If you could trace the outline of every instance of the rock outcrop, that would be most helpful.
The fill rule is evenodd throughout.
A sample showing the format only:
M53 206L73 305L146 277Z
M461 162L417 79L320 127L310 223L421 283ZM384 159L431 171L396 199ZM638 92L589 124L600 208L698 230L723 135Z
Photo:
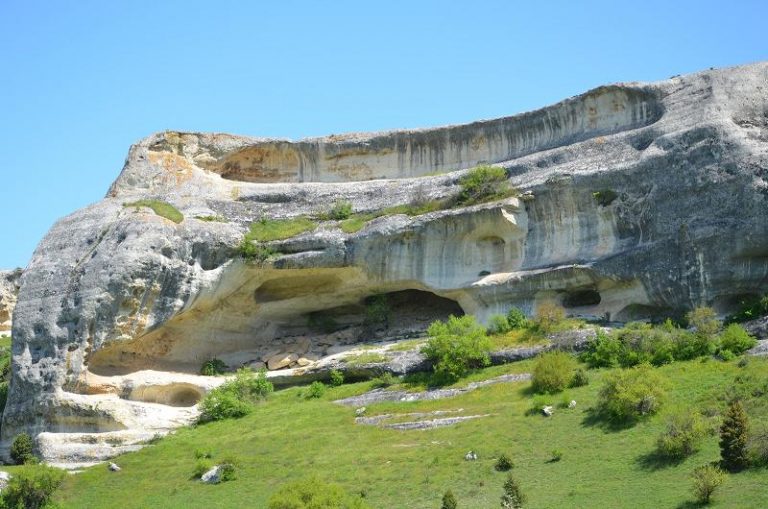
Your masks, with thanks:
M104 458L103 433L119 436L122 448L195 418L195 403L211 384L197 374L203 361L216 357L231 367L266 362L274 367L297 366L299 358L314 360L338 346L381 334L401 335L424 329L431 320L453 313L473 313L483 320L514 305L531 314L541 302L560 302L572 314L620 320L674 314L703 303L725 312L739 300L768 290L768 63L706 72L650 84L628 83L602 87L541 110L505 118L443 128L326 137L295 142L217 134L163 132L132 145L123 169L104 200L61 219L42 240L23 276L13 326L13 375L0 436L6 445L20 431L33 433L48 459L88 462L83 436L96 437L99 446L89 459ZM359 231L345 234L337 221L324 219L336 200L348 201L358 213L457 196L464 171L481 162L501 166L523 195L473 206L446 209L415 216L393 214L371 220ZM276 254L260 264L242 260L237 248L252 221L314 216L315 229L265 245ZM372 296L386 295L392 312L387 332L369 328L366 318ZM170 203L184 215L181 221L168 220L147 207L125 206L143 198ZM76 459L66 455L71 443L78 443Z
M17 295L19 290L19 280L22 273L21 269L6 271L0 271L0 335L6 334L10 335L12 324L12 318L17 299Z

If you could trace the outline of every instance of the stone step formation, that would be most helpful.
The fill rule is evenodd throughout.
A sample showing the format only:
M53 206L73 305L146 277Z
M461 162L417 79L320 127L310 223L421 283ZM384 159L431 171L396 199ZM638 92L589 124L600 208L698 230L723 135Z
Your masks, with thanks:
M232 370L242 365L286 370L307 369L324 357L362 341L422 333L432 320L469 312L482 321L515 305L531 315L542 303L557 302L572 315L622 321L668 315L703 304L725 313L741 299L768 291L768 63L708 71L654 83L624 83L601 87L537 111L458 126L313 138L297 142L219 134L162 132L133 144L123 169L103 200L59 220L40 243L22 277L13 320L13 374L0 437L6 450L14 435L25 431L36 437L45 460L79 465L104 458L195 419L197 400L221 378L198 376L202 363L216 358ZM519 190L484 203L462 204L462 180L477 164L503 167L509 184ZM340 204L352 210L354 227L332 211Z

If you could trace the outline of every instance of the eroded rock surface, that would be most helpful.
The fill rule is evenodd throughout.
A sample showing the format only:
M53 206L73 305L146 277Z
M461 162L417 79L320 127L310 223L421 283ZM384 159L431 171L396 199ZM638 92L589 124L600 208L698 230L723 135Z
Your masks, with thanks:
M19 280L22 273L21 269L6 271L0 271L0 335L10 335L12 324L12 318L17 299L17 295L19 290Z
M21 430L34 434L45 457L56 460L70 437L79 441L74 456L87 457L81 444L95 440L95 456L102 457L103 433L121 433L121 447L133 447L144 435L163 431L195 418L195 402L210 386L195 376L203 362L217 356L231 368L262 363L294 367L361 340L410 334L451 313L473 313L483 320L514 305L531 314L541 302L558 301L572 314L621 320L670 314L704 303L724 312L744 297L766 292L768 281L768 63L744 67L704 72L652 84L630 83L602 87L541 110L505 118L442 128L326 137L295 142L217 134L162 132L132 145L123 169L104 200L61 219L42 240L21 280L13 327L13 375L0 437L6 445ZM392 215L375 219L355 233L343 233L337 221L317 220L315 230L269 245L280 254L262 263L247 263L237 256L237 247L251 223L260 219L322 215L338 200L349 201L357 213L456 196L463 171L481 162L500 165L524 195L499 201L416 216ZM385 293L393 311L386 327L371 327L366 318L370 298ZM141 198L169 202L185 215L178 224L148 209L124 206ZM164 373L156 379L140 374Z

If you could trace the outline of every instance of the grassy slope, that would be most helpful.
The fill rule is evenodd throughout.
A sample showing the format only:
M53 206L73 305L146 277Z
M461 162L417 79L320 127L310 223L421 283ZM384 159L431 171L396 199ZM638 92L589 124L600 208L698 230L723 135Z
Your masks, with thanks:
M514 471L530 501L527 507L692 507L689 474L693 468L718 458L717 437L708 437L702 450L678 465L660 466L646 460L664 423L664 415L675 406L713 402L712 394L729 385L735 376L746 371L764 379L768 374L768 360L752 359L746 369L713 360L682 362L659 369L671 380L670 400L661 415L626 430L610 430L589 422L587 408L594 403L604 371L591 371L591 385L568 392L579 404L576 410L558 410L553 419L524 415L531 402L527 383L493 385L449 400L408 403L387 403L370 406L368 414L464 408L466 414L489 413L493 416L431 431L397 431L354 425L354 409L337 406L329 400L365 391L369 383L352 384L329 390L321 401L306 401L298 397L301 388L288 389L275 394L251 417L185 429L155 445L117 459L124 471L110 474L103 464L67 479L58 497L63 508L119 507L123 508L262 507L280 484L313 473L338 482L355 492L364 489L373 508L436 508L444 490L452 488L461 508L497 508L505 475L493 470L494 458L504 451L516 462ZM725 486L715 494L713 507L768 507L767 471L753 470L730 476ZM241 463L236 481L210 487L189 479L195 464L194 449L211 449L216 457L235 456ZM477 379L530 369L529 361L488 369L471 377ZM547 463L552 449L561 449L564 458L558 463ZM478 462L465 462L462 457L471 448L479 454ZM766 404L752 420L765 419Z

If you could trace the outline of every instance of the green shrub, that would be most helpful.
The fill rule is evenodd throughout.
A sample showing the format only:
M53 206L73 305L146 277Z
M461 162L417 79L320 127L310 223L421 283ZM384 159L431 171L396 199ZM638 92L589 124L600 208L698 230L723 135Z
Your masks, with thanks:
M319 381L313 381L308 387L305 394L305 399L318 399L322 397L326 392L326 388L325 384Z
M242 239L238 246L237 250L241 257L247 261L252 262L263 262L278 253L278 252L275 248L256 243L246 237Z
M328 214L328 218L332 220L343 220L348 219L352 215L353 207L351 202L342 200L337 200L334 204L332 208Z
M33 462L37 459L33 454L34 443L30 435L24 432L23 432L15 436L10 449L10 456L16 465L22 465Z
M527 318L523 311L516 307L512 307L507 313L506 318L510 329L522 329L528 327L529 323Z
M750 465L764 467L768 467L768 427L764 426L760 429L749 434L747 447Z
M474 316L468 315L458 317L451 315L446 322L440 321L433 322L428 329L429 340L421 352L433 363L435 373L447 380L455 380L465 375L469 369L482 367L490 364L490 356L491 344L486 334L485 328L477 322Z
M391 373L387 371L376 377L371 380L371 383L374 388L385 388L395 384L400 380Z
M9 483L0 495L2 507L10 509L41 509L50 506L52 496L62 483L66 474L62 470L44 465L28 465L14 471Z
M554 331L565 321L565 311L563 307L553 302L544 302L538 307L534 321L535 326L543 333L549 333Z
M656 443L656 449L658 456L673 460L678 460L687 457L696 452L700 444L707 432L707 427L701 416L698 412L685 412L671 415L668 419L665 430L659 436Z
M368 297L365 302L365 312L364 325L371 328L375 328L381 326L388 329L391 312L391 309L386 295L381 294Z
M688 360L703 356L707 356L714 353L717 345L713 337L701 334L695 334L688 331L681 331L675 336L674 355L675 360Z
M621 353L623 348L620 340L611 334L598 330L594 339L590 340L585 349L580 356L581 360L593 368L606 367L614 367L618 366Z
M348 494L340 485L323 482L316 477L311 477L306 479L290 483L282 486L268 499L268 509L371 509L360 496Z
M510 474L504 484L504 493L501 498L501 509L517 509L522 508L526 501L526 497L522 492L519 485L512 475Z
M724 416L720 429L720 439L719 443L721 454L721 458L723 467L732 472L740 470L748 466L749 462L748 443L749 425L747 416L739 399L731 402Z
M221 360L216 358L212 358L212 359L205 361L202 366L200 372L202 375L209 376L213 376L223 374L226 370L228 366Z
M503 198L514 194L515 192L510 186L507 179L507 174L505 168L490 166L478 166L470 171L459 180L461 190L457 198L457 205L465 206Z
M236 462L229 458L225 458L219 465L221 482L231 481L236 479Z
M442 499L441 509L457 509L457 503L456 499L451 490L447 490L443 496Z
M698 307L686 314L686 318L690 327L693 327L696 331L697 335L702 335L708 337L712 337L719 331L721 324L717 319L715 311L711 308L707 307Z
M150 208L157 215L167 219L177 224L183 221L184 217L182 213L171 204L163 201L151 199L145 199L123 204L124 207L137 207L135 208L145 207Z
M589 378L587 373L583 368L578 368L574 373L570 383L570 387L575 388L585 386L589 384Z
M740 309L726 318L726 323L741 322L752 320L768 314L768 294L760 298L754 298L745 300L740 303Z
M531 376L533 391L540 393L555 393L560 392L569 386L574 376L575 361L571 355L561 351L551 351L539 355L535 362Z
M330 384L333 386L341 386L344 382L344 376L342 372L336 369L332 369L329 374L330 380Z
M230 418L238 418L249 414L255 409L254 402L264 398L274 391L274 386L266 377L266 370L262 370L257 374L246 368L241 368L236 373L235 377L209 392L200 403L201 415L201 422L220 420Z
M561 461L563 454L561 450L557 449L553 449L550 454L550 457L549 462L552 463Z
M720 339L719 348L721 353L728 351L734 355L738 355L754 347L757 343L756 339L747 333L743 327L735 323L727 326L724 331L720 334Z
M698 502L705 505L710 503L711 496L718 487L723 484L726 479L726 475L723 471L716 467L711 465L705 465L694 470L692 475L693 483L692 490Z
M214 466L213 462L210 459L202 458L196 462L195 467L193 471L192 478L199 479Z
M497 460L494 466L495 470L500 471L508 471L514 468L514 464L512 460L505 454L501 454Z
M611 373L606 376L604 384L599 392L597 407L598 412L610 421L621 423L631 422L640 418L656 413L662 405L665 395L664 389L665 381L649 365L644 364L636 367Z
M9 382L3 380L0 384L0 416L1 416L5 408L7 401Z
M598 205L605 207L609 206L618 196L616 192L610 189L603 189L592 193L593 196Z
M512 329L509 324L506 316L498 314L494 314L489 318L488 322L489 324L487 330L488 334L496 335L497 334L503 334L508 332Z

